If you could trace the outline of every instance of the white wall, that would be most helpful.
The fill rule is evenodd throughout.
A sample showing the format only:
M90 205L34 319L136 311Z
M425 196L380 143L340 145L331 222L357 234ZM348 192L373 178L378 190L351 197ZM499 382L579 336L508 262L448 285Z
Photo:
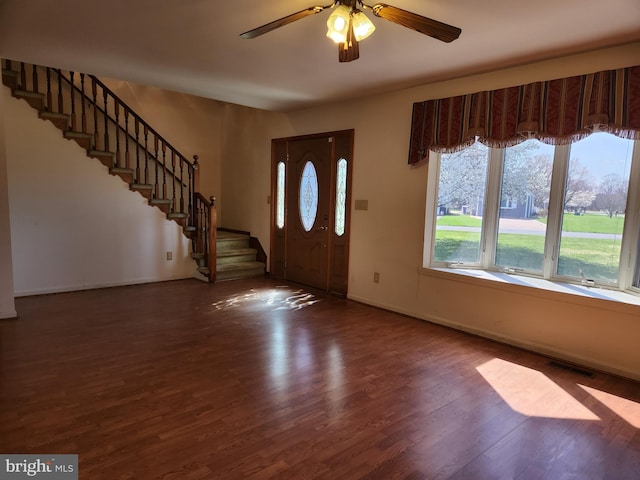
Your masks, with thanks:
M4 116L0 114L0 319L5 318L11 318L16 316L13 286L13 271L11 247L11 238L9 214L8 195L7 166L4 129ZM4 112L4 97L0 94L0 112Z
M5 125L11 236L15 295L36 294L191 277L197 268L190 256L190 243L176 223L167 220L158 208L150 207L141 195L128 190L128 185L117 177L109 175L106 168L97 160L87 157L84 150L74 142L66 140L54 125L39 119L36 112L23 101L11 97L9 89L2 86L4 106L2 113ZM173 261L166 261L166 251L172 251Z
M627 306L621 309L616 303L601 301L576 303L571 296L533 290L535 295L524 294L518 289L495 289L487 279L464 284L457 278L420 275L418 269L422 264L427 165L407 166L412 104L418 101L585 73L637 64L640 58L640 42L627 45L405 90L287 114L286 121L272 121L267 127L266 136L273 138L355 128L353 200L365 199L369 201L369 211L352 211L349 280L350 298L506 341L587 365L640 379L640 349L636 346L640 333L640 307ZM231 170L236 182L241 171L265 172L271 155L262 139L266 134L261 126L256 137L263 145L259 151L243 151L243 158L233 158L242 166L222 169L225 183ZM248 189L225 190L225 205L240 203L257 206L268 220L268 208L264 207L264 194L268 192L269 176L265 175ZM225 223L244 222L240 212L225 208ZM262 229L263 219L254 218L245 229ZM380 284L373 284L373 271L380 272Z

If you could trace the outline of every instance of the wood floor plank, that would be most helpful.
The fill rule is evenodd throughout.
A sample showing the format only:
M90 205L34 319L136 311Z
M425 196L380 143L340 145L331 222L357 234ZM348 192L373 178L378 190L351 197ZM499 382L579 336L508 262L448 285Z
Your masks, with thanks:
M82 479L299 479L485 479L638 478L640 467L640 384L598 372L590 378L550 366L546 357L280 281L250 279L209 285L190 280L16 299L19 320L0 321L0 453L78 453Z

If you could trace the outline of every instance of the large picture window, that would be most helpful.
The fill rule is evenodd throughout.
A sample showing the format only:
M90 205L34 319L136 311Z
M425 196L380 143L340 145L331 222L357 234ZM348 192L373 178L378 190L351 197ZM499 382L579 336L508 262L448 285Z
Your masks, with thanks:
M575 283L632 289L640 287L640 257L638 253L640 242L640 142L617 137L609 133L597 132L569 145L552 146L533 139L506 148L489 148L477 142L457 153L431 153L430 159L425 251L425 267L466 267L529 275Z

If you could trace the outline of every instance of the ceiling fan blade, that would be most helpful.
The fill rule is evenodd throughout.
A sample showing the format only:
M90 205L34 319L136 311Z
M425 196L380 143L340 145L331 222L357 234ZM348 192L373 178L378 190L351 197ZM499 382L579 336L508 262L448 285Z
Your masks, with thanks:
M305 17L319 13L325 9L332 7L332 5L326 6L314 6L292 14L266 24L241 34L240 37L246 39L251 39L269 32Z
M376 16L382 18L432 37L448 43L458 38L461 33L461 29L411 12L385 4L377 4L370 8Z

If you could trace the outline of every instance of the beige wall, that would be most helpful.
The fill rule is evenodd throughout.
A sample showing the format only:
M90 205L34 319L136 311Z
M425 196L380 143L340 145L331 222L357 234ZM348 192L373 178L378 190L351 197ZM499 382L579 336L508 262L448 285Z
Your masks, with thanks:
M13 274L9 212L8 195L7 168L7 159L5 143L4 126L4 115L0 114L0 319L5 318L11 318L16 316L13 285ZM0 95L0 112L5 111L4 100L3 95Z
M427 166L409 167L407 163L411 111L413 102L489 89L637 64L640 57L640 42L620 47L414 88L393 93L290 113L285 120L270 122L266 132L257 124L258 135L246 131L263 146L256 149L243 150L223 171L225 186L231 178L236 186L233 191L225 190L225 222L241 224L248 230L263 230L268 214L264 198L268 191L269 176L260 177L248 188L242 189L239 183L247 172L265 172L269 161L269 147L264 136L272 138L351 128L355 129L353 200L365 199L369 201L369 211L352 211L349 288L349 296L353 299L501 339L570 360L640 379L640 349L636 346L640 333L640 306L623 311L605 302L575 304L570 297L546 292L533 296L503 289L495 289L485 281L462 284L455 279L421 275L418 270L422 263ZM246 219L244 209L227 210L229 204L257 205L260 210L260 218ZM373 271L380 272L380 284L373 284Z

